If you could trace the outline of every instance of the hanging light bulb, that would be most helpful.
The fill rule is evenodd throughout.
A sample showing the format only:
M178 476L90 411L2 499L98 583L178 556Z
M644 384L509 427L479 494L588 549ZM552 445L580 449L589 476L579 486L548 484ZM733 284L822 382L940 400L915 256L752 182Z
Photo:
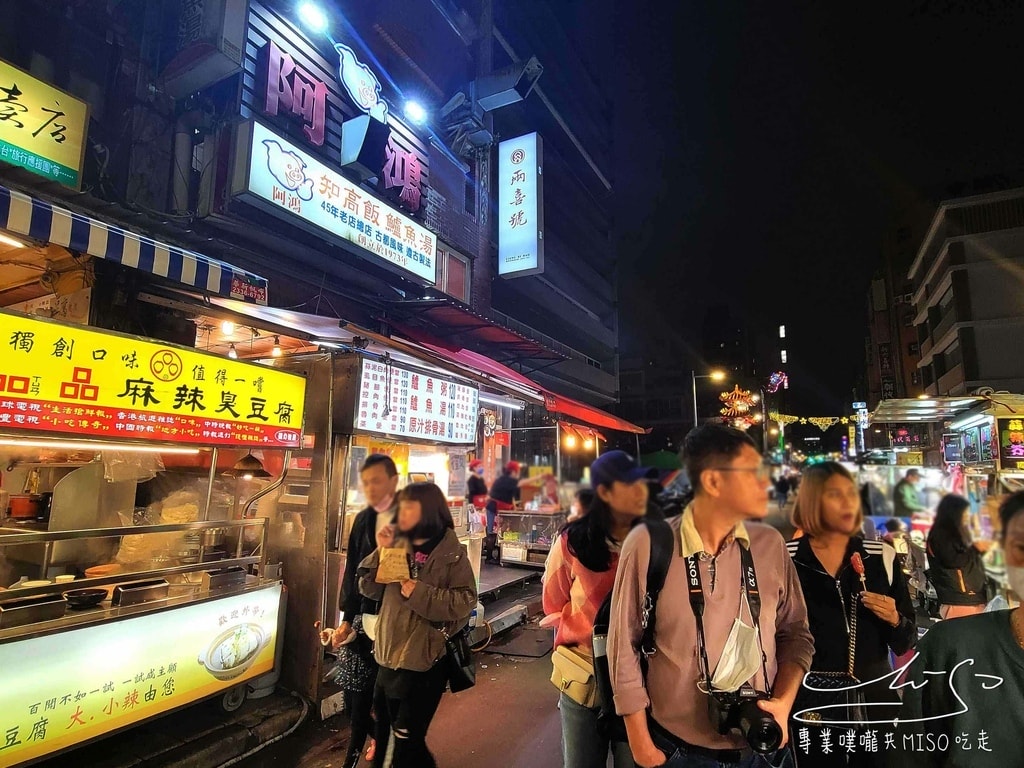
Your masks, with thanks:
M577 444L577 439L575 435L571 434L567 434L564 440L564 446L568 449L574 449Z
M272 349L272 357L280 357L282 353L278 336L274 336L274 345Z
M235 330L235 325L233 321L228 320L224 320L221 324L221 330L223 334L229 336L233 334Z
M228 357L232 359L237 359L238 355L233 341L229 346Z
M591 438L586 438L583 444L584 449L588 451L594 449L594 440Z

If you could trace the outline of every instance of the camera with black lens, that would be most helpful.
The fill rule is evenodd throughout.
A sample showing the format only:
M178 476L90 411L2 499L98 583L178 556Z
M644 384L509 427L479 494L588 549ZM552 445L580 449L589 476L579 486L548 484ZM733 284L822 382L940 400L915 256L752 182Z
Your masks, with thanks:
M712 691L709 696L709 712L712 723L716 726L720 734L725 735L738 730L754 751L763 754L775 752L780 746L782 739L782 730L772 714L760 708L757 702L770 698L767 693L759 691L748 685L744 685L739 690L732 692Z

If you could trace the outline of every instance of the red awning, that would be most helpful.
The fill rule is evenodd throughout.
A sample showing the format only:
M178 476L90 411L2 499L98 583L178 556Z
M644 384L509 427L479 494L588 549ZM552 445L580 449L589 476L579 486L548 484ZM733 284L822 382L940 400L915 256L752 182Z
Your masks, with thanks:
M592 426L638 434L648 434L650 430L645 429L588 404L551 392L522 374L483 355L464 348L454 350L441 344L439 340L430 338L429 334L419 329L410 329L399 324L391 323L396 329L433 353L446 358L459 365L470 367L500 379L504 379L532 389L543 395L546 407L549 412L563 414Z
M638 434L648 434L650 430L645 429L593 406L559 395L545 391L545 406L549 412L560 413L594 426Z

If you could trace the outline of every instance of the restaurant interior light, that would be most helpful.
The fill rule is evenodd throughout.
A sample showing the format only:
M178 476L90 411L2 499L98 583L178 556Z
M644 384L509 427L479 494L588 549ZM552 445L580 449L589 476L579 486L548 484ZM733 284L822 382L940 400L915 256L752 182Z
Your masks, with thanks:
M279 337L275 335L274 340L274 345L272 349L272 357L281 357L282 351L280 345Z
M405 117L411 122L416 125L422 125L427 121L428 115L427 110L418 101L410 100L405 103L404 110Z
M261 461L250 452L239 460L232 468L228 474L245 479L251 479L255 477L264 478L272 477L270 473L266 471Z
M298 9L298 15L303 24L311 31L317 33L325 33L328 27L328 21L327 17L321 8L315 3L306 1L299 4Z
M523 402L509 398L505 398L494 395L480 394L478 399L480 403L485 404L513 409L519 411L524 410L525 406Z
M570 449L574 449L577 444L577 437L573 434L570 433L565 436L564 440L564 444L565 448Z
M237 359L238 355L233 341L229 346L228 357L232 359Z
M230 320L224 320L221 324L221 330L223 334L229 336L233 334L235 330L235 323Z
M588 450L592 450L594 447L594 440L591 438L586 438L583 444L584 449Z
M106 443L81 441L11 438L5 437L0 439L0 447L29 447L74 450L94 450L98 452L105 450L115 450L127 452L177 454L194 455L200 452L199 448L168 447L153 445L138 445L127 443Z
M951 428L955 430L959 430L981 425L990 422L991 416L987 414L977 414L969 415L951 424Z

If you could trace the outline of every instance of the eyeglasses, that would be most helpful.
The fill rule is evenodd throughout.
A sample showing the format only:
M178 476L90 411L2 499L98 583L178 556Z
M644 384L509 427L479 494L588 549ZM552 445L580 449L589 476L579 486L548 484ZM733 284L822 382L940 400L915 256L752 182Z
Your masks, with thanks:
M756 467L712 467L712 470L726 472L753 472L758 480L762 481L770 479L772 471L771 465L766 464L762 464Z

